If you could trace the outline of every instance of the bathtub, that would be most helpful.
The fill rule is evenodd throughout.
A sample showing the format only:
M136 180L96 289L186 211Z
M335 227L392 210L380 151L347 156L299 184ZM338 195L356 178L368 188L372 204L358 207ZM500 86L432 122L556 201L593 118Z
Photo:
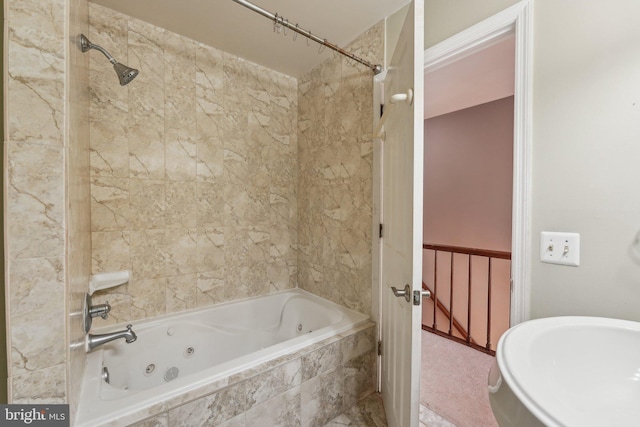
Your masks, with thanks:
M228 385L236 378L240 378L259 367L285 360L290 355L369 322L369 317L299 289L295 289L272 294L159 317L132 323L138 339L129 345L121 339L104 345L87 354L82 390L75 426L120 426L143 419L182 403L191 401ZM123 329L123 324L93 332L100 333ZM102 376L108 370L109 384Z

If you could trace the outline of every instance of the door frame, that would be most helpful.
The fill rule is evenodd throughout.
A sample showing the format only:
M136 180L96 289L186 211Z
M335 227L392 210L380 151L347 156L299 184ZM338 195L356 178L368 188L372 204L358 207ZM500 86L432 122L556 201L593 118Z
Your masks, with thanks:
M444 66L476 51L491 41L495 41L515 30L515 47L516 51L514 101L514 140L512 230L512 288L510 318L510 325L514 326L530 318L530 290L532 242L531 230L532 134L533 28L533 0L524 0L424 51L424 70ZM380 294L380 253L381 245L378 237L379 227L383 222L380 206L382 198L381 189L382 170L381 165L381 140L373 139L373 201L372 224L372 318L380 325L381 305ZM378 108L383 98L383 91L379 81L384 81L384 74L374 77L373 109L373 129L381 116Z
M532 244L531 228L532 138L531 130L532 126L533 23L532 0L523 0L518 3L424 51L424 73L440 68L476 52L514 32L515 32L515 62L513 168L512 237L511 296L510 327L530 319L531 252Z

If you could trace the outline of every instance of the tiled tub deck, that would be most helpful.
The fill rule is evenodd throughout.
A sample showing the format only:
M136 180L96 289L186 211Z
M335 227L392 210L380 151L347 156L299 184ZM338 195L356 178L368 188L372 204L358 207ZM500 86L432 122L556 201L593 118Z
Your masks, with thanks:
M228 377L209 385L195 397L193 392L156 405L142 413L138 413L109 422L103 426L160 427L189 427L212 426L230 427L261 426L322 426L355 405L360 400L374 391L376 374L375 325L372 321L293 353L285 355L248 370Z

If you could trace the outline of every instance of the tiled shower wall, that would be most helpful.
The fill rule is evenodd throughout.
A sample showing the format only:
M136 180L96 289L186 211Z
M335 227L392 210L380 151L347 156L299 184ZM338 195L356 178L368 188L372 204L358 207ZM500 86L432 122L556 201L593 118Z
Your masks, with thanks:
M372 181L373 81L371 71L361 65L342 57L333 57L300 78L298 87L299 121L298 133L299 149L299 185L298 190L299 252L298 263L300 287L340 304L365 313L371 314L372 226ZM346 49L374 63L382 63L384 51L384 23L379 23L352 42Z
M69 344L83 339L83 331L77 313L81 310L82 296L88 285L90 260L89 201L88 90L88 60L74 44L77 34L88 30L88 13L86 0L54 0L46 2L30 0L10 0L5 3L8 34L5 69L7 76L5 100L7 122L5 140L5 254L8 325L7 334L10 345L9 376L9 401L13 403L56 403L71 402L73 415L82 373L84 352L81 346L70 349Z
M90 58L90 92L92 259L93 273L129 269L132 273L130 283L95 295L94 301L108 300L113 306L109 322L124 322L270 292L297 286L297 81L287 76L98 5L90 4L90 41L106 48L120 61L140 70L139 76L127 86L120 87L108 61L96 52ZM96 325L106 324L100 318Z

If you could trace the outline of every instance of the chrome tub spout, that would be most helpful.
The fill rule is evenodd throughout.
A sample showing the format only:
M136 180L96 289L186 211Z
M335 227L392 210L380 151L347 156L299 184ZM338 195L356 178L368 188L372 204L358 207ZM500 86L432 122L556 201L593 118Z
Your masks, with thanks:
M137 340L137 336L132 329L132 325L128 324L126 330L122 331L118 331L110 333L93 335L88 333L86 341L86 352L91 351L97 347L109 342L117 339L124 338L127 343L132 343Z

